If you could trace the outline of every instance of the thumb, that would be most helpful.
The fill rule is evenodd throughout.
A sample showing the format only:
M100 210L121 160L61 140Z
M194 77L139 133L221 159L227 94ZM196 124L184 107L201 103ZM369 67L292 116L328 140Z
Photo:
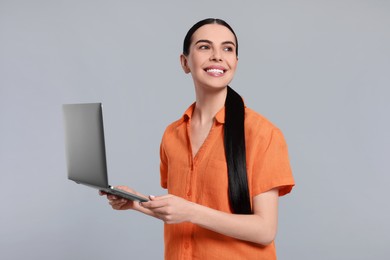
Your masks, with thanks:
M170 198L174 196L170 194L166 194L164 195L159 196L149 195L149 199L152 201L164 200Z

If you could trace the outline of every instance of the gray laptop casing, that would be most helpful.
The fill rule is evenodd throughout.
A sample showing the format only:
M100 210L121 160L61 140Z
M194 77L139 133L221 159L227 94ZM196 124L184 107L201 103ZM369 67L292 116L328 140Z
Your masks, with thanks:
M135 201L147 201L147 199L139 196L113 187L108 184L108 180L105 145L102 109L102 103L85 103L83 104L63 104L63 112L65 135L65 141L66 155L68 175L68 179L80 184L86 185L102 191Z

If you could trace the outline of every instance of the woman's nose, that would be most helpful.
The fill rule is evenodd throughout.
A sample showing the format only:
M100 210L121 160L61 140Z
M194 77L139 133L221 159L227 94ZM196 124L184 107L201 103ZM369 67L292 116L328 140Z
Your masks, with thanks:
M222 61L222 55L220 51L218 50L213 50L213 51L210 57L210 60L217 61Z

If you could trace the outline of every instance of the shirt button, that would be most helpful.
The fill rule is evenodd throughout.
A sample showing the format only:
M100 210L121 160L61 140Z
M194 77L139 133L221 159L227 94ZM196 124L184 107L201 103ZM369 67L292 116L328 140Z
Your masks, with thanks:
M190 198L192 194L191 195L191 191L188 191L187 193L187 197L189 197Z

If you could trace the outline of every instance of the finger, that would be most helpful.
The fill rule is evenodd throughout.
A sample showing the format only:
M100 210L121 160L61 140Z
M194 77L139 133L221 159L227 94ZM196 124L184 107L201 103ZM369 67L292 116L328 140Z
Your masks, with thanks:
M110 200L115 200L122 199L120 197L113 195L107 195L107 198Z
M165 223L170 224L177 223L171 218L173 217L166 214L163 214L155 212L154 211L154 216L161 220Z
M130 189L126 186L125 186L119 185L121 186L115 186L115 188L122 190L126 190Z
M136 192L132 189L126 186L120 185L122 186L117 186L114 188L116 188L127 192L134 193Z
M123 207L126 203L127 202L110 202L109 204L113 207L111 208L118 209L119 209Z
M155 209L150 209L150 211L154 213L154 214L158 216L158 218L163 219L167 218L165 217L170 215L172 214L169 214L165 208L153 208Z
M166 194L166 195L159 196L149 195L149 199L153 201L162 200L168 199L173 197L174 196L170 194Z
M122 198L123 199L119 198L117 199L109 200L109 203L112 204L123 204L127 203L127 200Z
M170 199L174 197L174 196L169 194L167 195L159 196L149 195L149 201L140 203L140 205L146 208L152 209L156 208L165 207L170 205Z
M166 207L167 205L166 201L147 201L149 202L144 202L140 203L140 205L151 210L153 210L159 208Z
M113 205L112 208L113 209L117 210L121 210L122 209L124 205Z
M153 212L155 217L159 219L164 221L164 215L160 214L156 212Z

